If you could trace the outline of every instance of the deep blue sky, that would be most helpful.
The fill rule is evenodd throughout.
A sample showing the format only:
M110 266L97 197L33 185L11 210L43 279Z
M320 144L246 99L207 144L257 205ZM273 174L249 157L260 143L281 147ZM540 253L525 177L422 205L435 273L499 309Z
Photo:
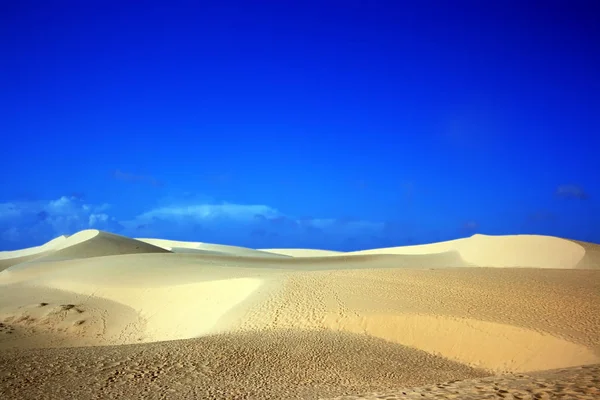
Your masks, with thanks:
M536 233L600 242L600 11L597 1L296 1L145 2L75 1L0 2L0 129L3 138L0 165L0 251L40 244L58 235L93 227L136 237L158 237L259 247L312 247L348 250L446 240L478 233L497 234Z

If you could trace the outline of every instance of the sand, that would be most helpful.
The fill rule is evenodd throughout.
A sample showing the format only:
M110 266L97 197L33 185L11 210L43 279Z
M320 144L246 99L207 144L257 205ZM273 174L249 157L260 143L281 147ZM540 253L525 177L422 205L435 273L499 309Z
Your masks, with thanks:
M260 249L260 251L265 252L273 253L274 254L285 255L293 257L315 257L334 256L338 256L343 255L343 252L337 251L324 250L314 249Z
M177 253L188 253L203 254L224 255L250 257L283 257L287 255L264 251L236 246L223 245L197 242L176 241L163 239L141 238L137 238L137 240L156 246L160 247L169 251Z
M322 398L496 398L545 398L553 394L592 399L600 393L598 375L600 359L600 245L534 235L502 236L475 236L448 242L347 253L306 249L255 249L195 242L129 238L89 229L33 249L0 253L0 394L5 398Z

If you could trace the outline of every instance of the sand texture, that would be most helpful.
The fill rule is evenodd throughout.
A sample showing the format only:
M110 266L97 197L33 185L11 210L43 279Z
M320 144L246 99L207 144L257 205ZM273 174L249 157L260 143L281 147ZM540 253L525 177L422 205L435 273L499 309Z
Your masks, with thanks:
M152 239L134 239L89 229L68 237L60 237L40 247L0 253L0 397L13 399L112 398L186 399L191 398L305 399L488 398L600 398L600 245L534 235L474 237L427 245L377 249L348 253L306 249L254 249L213 244Z

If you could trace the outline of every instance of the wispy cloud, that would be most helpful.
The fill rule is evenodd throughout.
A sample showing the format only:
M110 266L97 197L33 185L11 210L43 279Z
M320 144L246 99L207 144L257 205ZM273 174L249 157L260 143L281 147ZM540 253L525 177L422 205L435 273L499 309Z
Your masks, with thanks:
M107 209L107 205L94 205L85 203L82 199L71 196L63 196L54 200L18 201L7 203L0 203L0 237L2 241L0 245L1 249L15 249L40 244L62 234L71 234L84 229L95 228L117 232L123 228L116 219L103 212Z
M11 249L27 247L40 244L62 234L72 234L80 230L94 228L118 233L133 237L156 237L240 245L252 247L300 247L343 248L348 246L365 248L389 242L393 236L387 223L348 217L338 218L294 217L270 206L259 204L241 204L210 201L196 201L188 199L183 204L175 201L143 212L128 219L118 220L111 215L110 209L107 204L94 205L72 196L64 196L53 200L0 203L0 249Z
M185 240L195 240L229 244L238 244L253 247L286 246L342 246L350 237L380 237L384 234L385 224L380 222L365 221L351 218L328 218L296 217L288 215L268 205L223 203L217 204L204 203L194 204L182 204L159 207L142 213L130 220L121 222L127 232L135 235L142 231L145 236L157 236Z

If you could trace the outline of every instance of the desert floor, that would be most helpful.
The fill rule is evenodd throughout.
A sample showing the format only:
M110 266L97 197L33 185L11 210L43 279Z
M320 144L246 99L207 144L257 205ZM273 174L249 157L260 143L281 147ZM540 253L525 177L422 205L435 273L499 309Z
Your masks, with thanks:
M191 399L313 399L324 398L349 399L480 399L484 398L527 399L565 398L600 399L600 246L553 237L527 235L509 236L475 236L448 242L346 253L304 249L252 249L195 242L179 242L157 239L133 239L89 229L68 237L62 236L40 247L0 253L0 395L2 399L93 399L106 398Z

